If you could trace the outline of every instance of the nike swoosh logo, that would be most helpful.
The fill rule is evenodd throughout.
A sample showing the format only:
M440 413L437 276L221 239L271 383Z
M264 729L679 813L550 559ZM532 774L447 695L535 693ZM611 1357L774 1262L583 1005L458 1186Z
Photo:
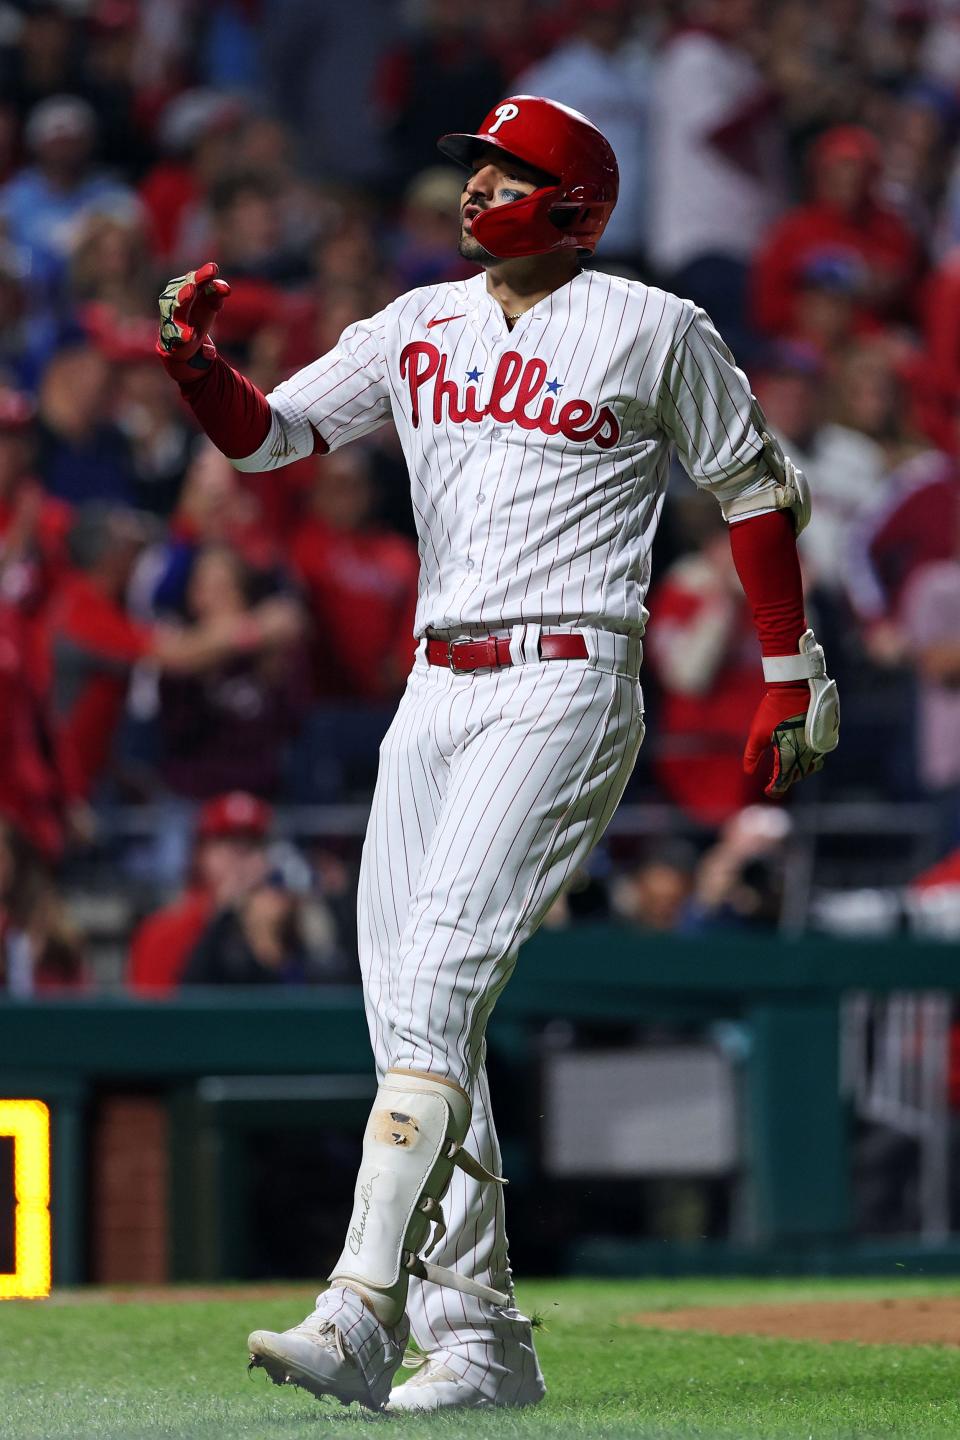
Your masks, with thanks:
M427 328L431 328L438 325L460 318L465 318L465 315L462 313L443 317L434 318L427 322Z

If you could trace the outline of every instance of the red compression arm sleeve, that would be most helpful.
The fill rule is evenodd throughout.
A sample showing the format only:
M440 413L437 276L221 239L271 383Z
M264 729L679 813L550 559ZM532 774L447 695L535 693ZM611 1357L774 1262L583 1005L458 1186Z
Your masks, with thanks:
M271 426L271 413L265 397L259 389L217 355L208 368L186 382L178 382L181 393L203 430L220 451L231 459L242 459L256 452L266 438Z
M271 412L265 395L217 354L208 369L199 373L198 378L178 382L181 394L204 431L218 449L230 459L242 459L254 454L266 438L271 428ZM313 453L326 453L328 447L318 433L313 431Z
M806 628L802 585L793 518L789 511L779 510L733 523L729 526L731 548L736 569L751 609L764 657L798 654L799 640Z

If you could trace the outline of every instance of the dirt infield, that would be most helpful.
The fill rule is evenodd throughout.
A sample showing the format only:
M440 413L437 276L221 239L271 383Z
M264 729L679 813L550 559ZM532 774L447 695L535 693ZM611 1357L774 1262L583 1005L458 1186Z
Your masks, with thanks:
M736 1334L828 1342L844 1341L872 1345L931 1345L960 1347L960 1297L919 1299L887 1299L848 1301L807 1301L792 1303L705 1307L639 1313L628 1317L635 1324L661 1329L707 1332L725 1335Z

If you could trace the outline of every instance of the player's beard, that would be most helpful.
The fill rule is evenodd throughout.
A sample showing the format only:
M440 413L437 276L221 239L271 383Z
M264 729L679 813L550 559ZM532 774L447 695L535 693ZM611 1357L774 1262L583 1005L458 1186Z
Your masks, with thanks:
M462 219L458 247L458 252L461 257L470 262L484 266L495 264L498 259L470 235L464 231Z
M495 264L497 258L467 235L461 239L458 249L460 256L470 262L484 266Z

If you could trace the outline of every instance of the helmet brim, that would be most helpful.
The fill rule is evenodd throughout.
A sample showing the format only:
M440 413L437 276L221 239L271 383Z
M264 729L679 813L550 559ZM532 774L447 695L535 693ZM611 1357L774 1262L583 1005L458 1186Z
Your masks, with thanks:
M480 136L462 133L451 133L443 136L437 141L437 148L446 157L463 167L468 168L485 143ZM490 143L496 145L495 137Z
M559 177L551 174L535 163L516 151L507 147L497 136L461 133L451 133L441 137L437 142L437 147L442 154L464 168L469 169L476 158L485 148L493 148L518 161L526 167L535 171L546 180L555 184L559 182Z

